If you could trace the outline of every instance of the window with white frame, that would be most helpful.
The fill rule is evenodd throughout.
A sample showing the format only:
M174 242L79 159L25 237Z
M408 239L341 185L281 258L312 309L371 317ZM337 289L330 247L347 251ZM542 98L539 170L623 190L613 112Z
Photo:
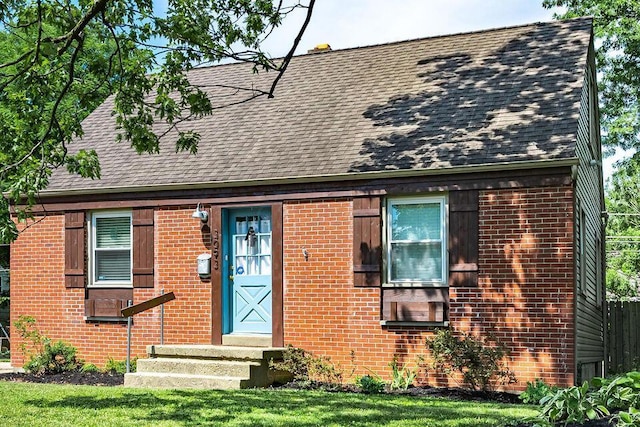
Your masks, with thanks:
M92 285L132 285L132 219L131 212L100 212L91 214L91 240L90 245L91 253Z
M408 283L418 283L439 286L446 285L447 266L446 229L446 196L432 197L393 198L387 201L386 251L388 282L397 284Z

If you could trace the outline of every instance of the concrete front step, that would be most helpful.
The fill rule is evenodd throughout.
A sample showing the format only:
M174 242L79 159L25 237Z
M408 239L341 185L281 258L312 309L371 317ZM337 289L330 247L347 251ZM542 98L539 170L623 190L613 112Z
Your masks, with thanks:
M272 335L262 334L228 334L222 336L222 342L223 346L255 347L272 347Z
M147 353L151 358L158 357L192 358L207 359L240 360L252 360L256 361L273 359L277 360L282 358L283 348L232 347L228 346L204 345L151 345L147 347Z
M235 377L219 376L191 375L187 374L137 372L125 374L124 383L125 387L150 388L181 389L189 388L192 389L215 389L222 390L247 388L252 386L251 381L248 379Z
M260 368L261 364L257 362L251 361L221 360L193 359L181 358L151 358L137 360L137 369L139 372L154 373L178 373L194 375L221 376L226 376L250 378L252 369Z
M265 387L275 382L285 382L290 378L290 374L269 369L269 363L272 359L281 361L284 348L233 347L206 345L153 345L147 347L148 359L138 359L136 373L126 374L124 384L128 387L159 388L237 389L252 387Z

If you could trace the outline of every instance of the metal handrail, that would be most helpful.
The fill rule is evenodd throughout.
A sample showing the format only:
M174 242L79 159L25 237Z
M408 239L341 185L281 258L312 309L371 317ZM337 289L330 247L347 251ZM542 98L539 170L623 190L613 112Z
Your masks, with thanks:
M155 307L159 305L163 306L165 303L175 299L174 293L172 292L165 294L163 289L163 293L159 296L135 305L133 305L131 300L128 300L127 307L121 310L122 316L127 318L127 348L126 371L128 373L130 372L131 340L132 317L137 314ZM161 333L163 334L164 324L164 311L162 317Z

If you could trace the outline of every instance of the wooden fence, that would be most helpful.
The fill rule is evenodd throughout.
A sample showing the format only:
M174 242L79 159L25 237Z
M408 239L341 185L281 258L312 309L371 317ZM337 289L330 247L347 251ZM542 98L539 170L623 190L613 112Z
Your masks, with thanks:
M626 302L612 301L608 303L609 322L608 336L609 366L609 370L615 372L624 372L640 368L640 302Z

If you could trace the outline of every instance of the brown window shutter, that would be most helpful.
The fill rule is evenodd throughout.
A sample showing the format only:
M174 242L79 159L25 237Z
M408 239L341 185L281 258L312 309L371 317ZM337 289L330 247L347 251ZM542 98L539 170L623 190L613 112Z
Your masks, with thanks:
M78 212L69 212L65 213L65 288L85 288L85 247L86 243L85 228L85 212L82 211Z
M390 321L409 322L443 322L448 320L449 289L445 287L441 288L383 288L382 293L382 320Z
M357 287L373 287L381 285L382 268L381 202L380 197L375 196L373 197L358 197L353 199L353 257L354 285Z
M145 208L143 209L134 209L132 213L133 235L133 284L134 288L154 288L154 208Z
M85 299L85 317L122 318L121 310L127 307L128 300L116 299Z
M449 195L449 285L453 287L466 286L474 287L478 285L478 260L479 238L479 192L475 189L465 191L452 191Z
M133 299L133 289L129 288L124 289L108 288L90 288L86 290L85 309L85 316L89 318L93 317L112 318L122 318L121 310L127 307L128 301Z

